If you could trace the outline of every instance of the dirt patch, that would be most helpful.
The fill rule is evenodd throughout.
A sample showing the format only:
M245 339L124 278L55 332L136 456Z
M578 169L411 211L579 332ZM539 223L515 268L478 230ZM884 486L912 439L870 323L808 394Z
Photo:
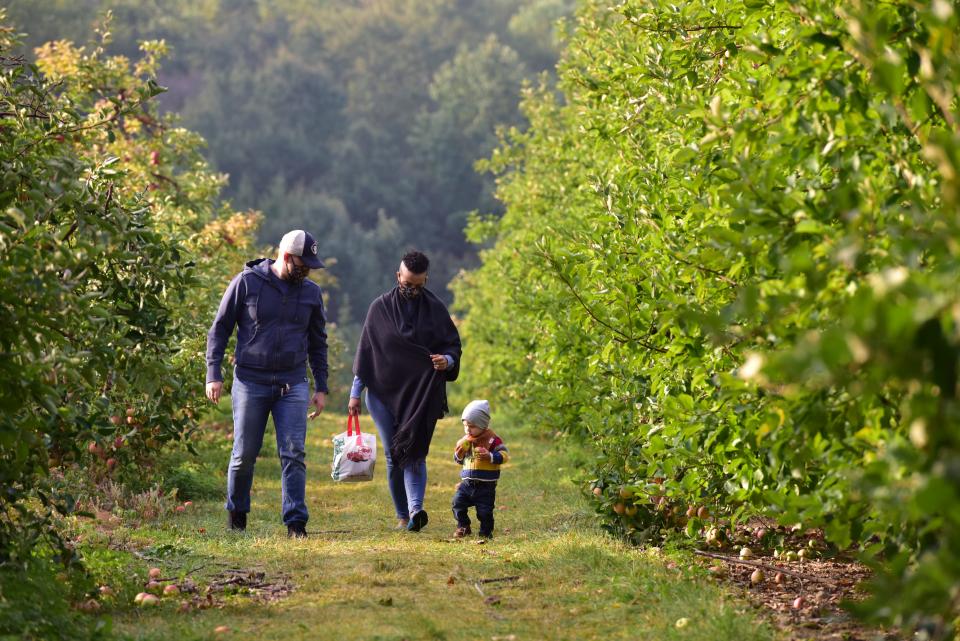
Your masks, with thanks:
M859 600L865 596L861 586L871 575L870 569L854 561L839 559L815 559L788 561L766 556L761 556L743 561L734 556L712 553L700 553L710 555L702 557L718 580L737 587L747 599L767 611L786 639L793 641L809 639L836 641L875 641L879 639L891 641L901 638L895 633L867 625L858 620L842 607L842 602ZM759 575L754 575L758 569L762 574L762 580Z
M274 576L269 576L263 571L251 569L228 569L212 577L204 590L205 595L210 597L234 595L247 596L256 600L266 602L276 601L289 595L296 589L289 576L281 574Z

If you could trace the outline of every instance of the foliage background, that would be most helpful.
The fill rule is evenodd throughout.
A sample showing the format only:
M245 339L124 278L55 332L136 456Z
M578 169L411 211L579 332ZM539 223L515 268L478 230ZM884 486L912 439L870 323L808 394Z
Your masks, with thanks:
M390 285L399 252L415 243L435 257L434 283L478 262L460 229L482 248L478 268L455 279L457 308L465 317L467 392L522 411L549 433L592 444L597 456L588 474L605 527L635 542L659 539L670 531L700 542L713 522L681 516L688 504L735 523L757 516L823 530L835 553L852 548L877 567L874 598L858 607L862 614L946 638L956 626L960 598L958 3L583 1L568 34L552 20L570 12L570 2L8 2L14 22L35 34L18 50L8 29L2 49L35 52L38 69L5 52L3 69L2 302L18 321L3 328L0 546L5 584L49 574L53 557L70 562L71 550L48 526L73 501L47 472L58 464L84 462L94 476L109 477L109 457L135 466L162 441L179 441L192 430L201 370L194 366L211 309L228 276L257 251L254 233L265 210L260 242L273 243L289 227L310 227L323 238L325 254L337 259L327 278L347 345L367 301ZM113 8L120 28L109 57L105 32L84 50L64 39L84 41L95 13ZM148 102L158 83L172 86L165 105L210 139L211 166L199 154L204 141ZM565 42L556 88L548 71L526 89L522 110L511 101L521 87L548 69ZM155 61L169 45L176 53L164 76Z
M528 91L523 110L531 128L507 135L487 166L499 175L497 194L507 208L502 220L476 217L470 227L473 240L493 246L481 253L482 267L464 276L455 288L469 353L464 379L473 383L472 393L523 407L532 420L598 447L592 473L599 513L610 529L641 542L679 529L700 543L712 523L684 516L687 505L702 505L735 522L763 515L790 527L821 528L838 551L853 545L878 569L875 598L859 609L881 619L946 634L960 604L960 454L956 403L960 317L957 282L958 222L958 24L956 3L722 2L671 3L630 1L583 3L559 68L560 98L548 87ZM637 513L612 510L627 496Z

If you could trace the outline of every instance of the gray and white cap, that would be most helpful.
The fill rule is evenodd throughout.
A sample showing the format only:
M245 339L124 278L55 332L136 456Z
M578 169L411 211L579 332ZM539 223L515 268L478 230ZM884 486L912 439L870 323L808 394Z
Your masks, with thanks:
M303 230L293 230L284 235L279 244L279 251L300 257L306 266L312 269L322 268L324 265L318 257L318 246L312 235Z

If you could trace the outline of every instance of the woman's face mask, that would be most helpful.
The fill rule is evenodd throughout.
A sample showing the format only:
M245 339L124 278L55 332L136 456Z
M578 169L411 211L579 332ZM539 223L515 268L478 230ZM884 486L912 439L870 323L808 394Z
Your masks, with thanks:
M401 296L408 300L413 300L420 297L426 284L427 278L426 274L415 274L411 272L401 263L400 270L396 273L398 289Z
M423 288L422 286L412 286L398 281L398 285L400 293L404 298L412 300L420 296Z

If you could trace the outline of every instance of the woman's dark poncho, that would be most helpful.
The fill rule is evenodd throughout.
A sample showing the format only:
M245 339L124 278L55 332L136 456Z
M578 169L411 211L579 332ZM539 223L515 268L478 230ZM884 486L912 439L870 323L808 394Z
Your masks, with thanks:
M462 349L459 334L444 304L431 292L425 289L416 299L407 300L395 288L376 299L369 308L360 338L353 371L372 393L388 407L397 422L393 443L384 443L390 450L393 464L403 467L410 462L426 457L437 420L447 412L446 382L457 380ZM430 354L447 354L454 358L454 366L443 371L434 370Z

